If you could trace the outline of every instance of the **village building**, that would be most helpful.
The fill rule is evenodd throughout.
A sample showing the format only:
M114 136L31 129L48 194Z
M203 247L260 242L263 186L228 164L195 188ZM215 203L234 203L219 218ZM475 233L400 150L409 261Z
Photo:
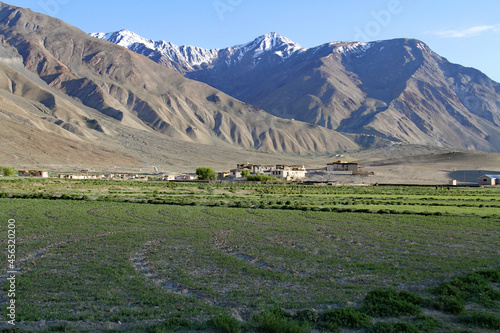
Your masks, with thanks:
M49 175L47 171L33 170L19 170L18 172L18 176L21 177L29 177L48 178L49 176Z
M254 168L254 164L245 163L243 164L237 164L237 169L238 171L249 170L247 171L252 172Z
M485 174L479 178L479 185L500 185L500 174Z
M104 175L91 175L85 174L87 175L81 174L60 174L59 173L58 178L63 179L82 180L89 180L106 179L106 176Z
M356 162L345 162L338 160L340 161L333 162L329 164L327 164L327 171L347 171L358 172L359 170L359 164Z
M255 174L271 174L271 173L275 168L275 166L271 165L253 165L253 169L252 173Z
M233 178L241 178L242 176L242 170L237 169L234 169L230 170L230 177Z
M229 172L218 172L217 175L217 179L221 180L227 178L231 177L231 173Z
M187 174L183 174L185 175L180 175L175 177L175 180L178 181L191 181L196 180L196 176Z
M86 175L67 175L63 178L67 179L78 180L84 180L88 179L88 176Z
M305 178L307 172L304 166L295 166L277 165L275 169L271 171L271 176L276 177L276 178L289 181L294 180L299 180Z

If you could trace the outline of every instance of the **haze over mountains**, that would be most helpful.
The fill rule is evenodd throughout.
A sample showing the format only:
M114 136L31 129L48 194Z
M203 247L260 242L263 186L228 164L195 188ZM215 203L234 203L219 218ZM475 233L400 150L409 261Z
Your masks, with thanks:
M153 42L126 31L91 36L57 19L0 2L0 129L4 139L0 144L0 157L4 164L27 165L122 166L168 165L179 166L214 162L231 164L245 160L250 151L278 153L282 156L324 154L402 142L500 152L500 85L476 70L451 64L434 53L422 42L404 39L369 43L338 42L307 49L275 33L262 36L249 43L220 50L206 50L190 46L178 47L168 42Z
M403 142L489 151L500 151L500 85L477 70L450 63L435 53L420 40L400 39L367 43L353 42L328 43L311 49L306 49L286 38L274 33L261 36L249 43L219 50L207 50L190 46L179 47L167 42L153 42L126 30L106 34L100 33L93 36L124 46L188 77L208 84L230 95L260 108L279 117L298 120L346 133L369 134L382 138Z

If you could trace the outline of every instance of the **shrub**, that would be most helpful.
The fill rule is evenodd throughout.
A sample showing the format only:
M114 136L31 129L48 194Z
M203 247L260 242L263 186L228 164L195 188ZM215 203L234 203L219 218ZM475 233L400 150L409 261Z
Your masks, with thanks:
M370 327L369 332L374 333L392 333L393 331L393 327L392 323L386 322L377 322Z
M459 314L465 311L465 301L461 298L455 296L447 295L441 295L431 302L431 307L444 312L452 314Z
M320 322L318 325L318 327L323 329L327 331L327 332L336 333L340 333L341 331L341 330L337 324L329 322Z
M10 167L0 167L0 171L3 175L8 177L13 176L15 176L18 172L16 168Z
M220 332L232 333L236 333L241 332L242 328L242 327L241 323L234 318L228 315L224 314L217 317L211 319L208 323L209 325L215 329Z
M420 331L425 332L431 332L442 326L442 322L435 318L431 316L425 315L421 314L423 315L419 315L414 318L414 324Z
M362 305L361 310L369 315L381 317L398 317L404 315L415 315L421 312L420 304L422 300L417 296L405 291L398 292L391 289L378 289L370 292L368 294L365 298Z
M335 324L339 326L357 329L362 328L368 326L371 322L371 318L367 315L351 307L347 307L349 308L345 308L330 310L323 313L321 317L321 320L326 322Z
M495 330L500 330L500 316L490 313L473 313L462 317L458 320L465 325L474 327Z
M281 180L275 177L274 177L267 175L251 175L247 176L247 181L253 181L270 182L281 182Z
M307 323L302 323L298 321L294 320L290 320L291 315L284 311L278 308L272 308L274 309L269 309L257 315L253 316L252 320L257 326L261 330L265 332L276 333L302 333L309 332L309 327Z
M432 293L436 295L443 296L448 296L462 299L466 297L466 294L460 289L463 289L455 284L457 283L444 283L432 289L431 290Z
M413 324L402 322L395 322L397 323L393 323L393 332L396 333L420 333L419 329L412 325Z
M371 327L370 326L369 332L376 333L419 333L420 331L418 328L411 324L403 322L390 322L392 323L386 322L378 322Z
M320 320L320 316L318 312L316 310L312 309L306 309L304 310L298 311L294 316L295 319L302 321L307 321L312 323L316 323Z
M500 283L500 270L498 269L492 269L490 270L484 270L473 273L471 273L482 277L485 279L490 282L496 283Z
M148 327L147 332L155 333L168 332L172 332L181 329L189 328L193 328L194 326L191 322L185 319L179 318L173 318L168 320L167 320L160 324Z
M500 280L500 271L496 270L485 270L471 273L461 277L456 278L441 284L430 291L441 298L436 301L443 303L465 303L465 301L472 301L492 308L497 306L500 299L500 292L494 289L490 284L490 282L495 282ZM453 312L453 304L450 304Z

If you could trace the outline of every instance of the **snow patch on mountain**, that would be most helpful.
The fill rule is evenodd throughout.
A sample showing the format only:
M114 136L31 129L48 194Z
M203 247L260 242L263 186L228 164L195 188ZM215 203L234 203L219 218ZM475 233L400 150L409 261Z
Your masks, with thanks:
M229 67L236 66L242 63L247 59L245 63L252 68L258 66L261 61L283 62L294 56L310 51L289 39L273 32L260 36L248 43L237 45L223 49L206 49L189 45L179 46L162 40L156 41L142 37L137 34L127 30L121 30L116 32L106 33L92 33L91 36L118 44L135 52L146 56L159 63L184 73L194 71L202 67L215 65L216 61ZM350 42L336 42L327 44L314 48L314 53L326 47L333 47L330 51L342 55L351 55L360 57L376 43Z
M191 46L178 46L169 42L163 41L155 41L144 38L130 31L124 29L116 32L106 33L90 33L93 37L109 41L149 57L158 62L168 65L168 62L182 66L185 70L193 70L198 66L213 64L218 58L223 58L228 66L240 63L249 53L253 59L255 66L266 53L274 54L284 60L294 55L303 52L307 50L291 40L276 33L271 33L258 37L253 41L249 43L238 45L224 49L207 49Z
M336 47L334 51L341 54L352 54L354 53L359 55L360 54L365 52L371 48L375 43L374 42L370 43L360 42L350 42L348 43L342 42L333 44L340 44L342 45Z
M278 34L274 32L267 34L259 37L250 43L234 47L240 49L243 53L247 53L250 51L254 51L254 58L257 58L264 53L271 51L278 55L284 59L289 57L294 54L306 51L306 49L302 48L299 44L295 43L289 39Z
M128 30L120 30L120 31L109 33L91 33L90 35L97 38L109 41L116 44L127 48L135 52L152 58L156 61L166 65L170 62L178 64L191 71L195 67L204 64L209 64L218 57L218 49L205 49L188 45L180 47L172 43L164 41L155 41L144 38Z

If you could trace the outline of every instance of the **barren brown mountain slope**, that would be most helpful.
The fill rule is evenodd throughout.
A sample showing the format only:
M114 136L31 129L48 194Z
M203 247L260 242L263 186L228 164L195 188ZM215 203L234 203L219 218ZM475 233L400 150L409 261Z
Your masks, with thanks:
M215 156L222 159L227 155L245 156L245 150L257 150L274 153L299 154L323 153L359 148L358 142L371 145L373 138L356 135L346 136L332 130L298 121L280 119L252 106L239 101L205 84L191 80L125 48L89 36L85 33L59 20L24 9L0 3L0 88L1 92L0 109L2 115L7 119L2 125L12 138L7 146L0 146L1 153L8 160L14 150L27 153L15 155L28 165L30 161L43 163L45 153L55 163L67 164L67 158L76 166L78 160L95 161L110 165L147 165L154 163L169 165L169 158L191 161L211 159ZM32 132L37 134L20 141L18 133ZM39 147L43 155L29 147Z
M478 70L451 63L434 52L422 41L404 38L366 43L356 42L334 42L307 49L276 33L266 34L249 43L219 50L208 50L192 47L180 47L164 42L152 42L126 30L113 33L93 35L127 47L179 72L187 77L207 83L241 100L261 108L279 117L303 121L345 133L367 134L404 143L496 152L500 152L500 84L492 80Z
M199 69L187 74L187 76L210 84L244 101L254 104L275 115L286 118L292 118L333 129L346 133L362 133L407 143L500 152L500 85L477 70L450 63L432 51L421 41L409 39L398 39L368 43L341 42L326 44L303 52L281 61L270 51L251 71L249 63L243 63L227 68L222 65ZM265 76L265 83L249 90L249 85Z

